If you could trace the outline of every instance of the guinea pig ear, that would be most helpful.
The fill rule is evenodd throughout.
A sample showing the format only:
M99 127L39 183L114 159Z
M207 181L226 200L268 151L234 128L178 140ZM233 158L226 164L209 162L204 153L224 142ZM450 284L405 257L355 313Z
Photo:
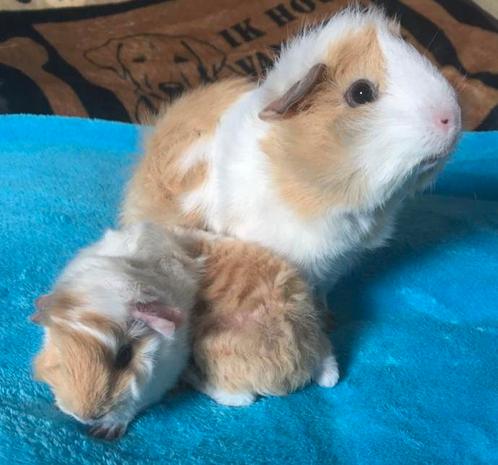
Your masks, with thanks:
M153 302L149 303L137 303L132 310L132 316L136 319L143 322L152 329L165 337L169 337L173 336L177 328L183 324L185 320L185 315L183 311L176 307L170 306L157 302Z
M45 295L42 295L35 299L34 303L36 311L29 317L32 322L36 324L42 324L44 321L46 316L45 313L51 305L52 297L49 293Z
M324 63L319 63L310 68L304 78L296 82L284 95L273 101L268 105L259 113L259 117L263 120L274 120L285 119L292 116L298 112L298 108L305 98L310 95L317 85L325 80L327 73L327 67Z

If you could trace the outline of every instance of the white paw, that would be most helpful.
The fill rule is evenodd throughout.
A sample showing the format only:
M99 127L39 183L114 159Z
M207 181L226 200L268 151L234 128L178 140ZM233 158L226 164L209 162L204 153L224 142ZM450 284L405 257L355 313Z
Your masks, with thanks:
M337 363L333 355L329 355L323 359L320 365L317 370L314 378L317 384L323 387L332 387L336 385L339 379L339 372Z
M255 397L253 394L244 392L242 393L230 393L220 389L213 388L210 392L206 392L210 397L220 404L228 406L240 407L247 406L251 404L255 401Z

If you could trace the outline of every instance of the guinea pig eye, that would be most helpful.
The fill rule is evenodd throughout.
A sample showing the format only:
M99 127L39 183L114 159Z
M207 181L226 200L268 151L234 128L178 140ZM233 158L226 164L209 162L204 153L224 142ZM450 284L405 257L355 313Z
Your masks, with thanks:
M350 86L345 95L345 99L349 106L354 107L368 103L373 102L377 97L377 92L374 84L369 81L365 79L361 79L356 81Z
M119 349L115 359L114 364L116 368L121 369L126 368L129 364L131 360L133 355L133 351L132 344L129 343L124 345Z

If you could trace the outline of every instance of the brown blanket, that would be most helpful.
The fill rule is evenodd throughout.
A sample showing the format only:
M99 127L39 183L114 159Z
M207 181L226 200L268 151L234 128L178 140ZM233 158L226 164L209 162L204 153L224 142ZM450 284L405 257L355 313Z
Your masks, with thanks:
M130 2L40 11L5 11L0 14L0 112L22 112L89 116L127 121L142 121L144 116L156 111L162 103L170 101L182 92L200 84L235 75L261 76L271 64L281 42L305 25L327 16L346 5L348 0L139 0ZM467 0L378 0L373 2L384 5L388 13L400 17L406 37L438 64L459 91L464 112L465 127L469 129L498 129L498 24L494 18Z

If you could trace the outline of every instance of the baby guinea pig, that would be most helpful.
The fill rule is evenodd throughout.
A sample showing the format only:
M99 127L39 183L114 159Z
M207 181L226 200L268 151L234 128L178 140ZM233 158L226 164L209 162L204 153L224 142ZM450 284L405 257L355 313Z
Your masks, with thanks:
M253 402L257 396L284 395L304 386L312 380L325 387L333 387L338 380L338 370L329 339L324 331L323 315L314 305L310 288L294 267L272 252L257 245L226 237L222 237L201 231L187 230L178 227L174 229L179 239L195 259L203 258L204 265L198 303L191 315L192 357L194 364L187 372L185 378L197 389L208 395L221 404L239 406L247 405Z
M57 406L64 412L90 427L90 433L96 437L113 439L124 434L128 424L140 410L157 401L175 384L189 359L188 319L198 291L200 264L186 255L177 242L157 229L146 225L137 225L121 231L108 231L100 241L84 249L71 261L57 281L51 293L38 298L36 302L37 311L31 319L43 326L45 333L43 348L34 361L34 377L47 383L54 393Z
M163 224L177 224L196 227L258 243L288 259L309 277L332 283L363 251L381 246L392 233L396 213L406 197L430 184L446 162L460 132L461 124L460 110L454 90L436 68L401 36L399 24L385 16L380 9L351 7L314 27L307 28L283 47L278 59L263 81L252 83L239 79L221 81L195 90L178 99L160 116L128 188L122 209L121 220L124 225L145 220Z

